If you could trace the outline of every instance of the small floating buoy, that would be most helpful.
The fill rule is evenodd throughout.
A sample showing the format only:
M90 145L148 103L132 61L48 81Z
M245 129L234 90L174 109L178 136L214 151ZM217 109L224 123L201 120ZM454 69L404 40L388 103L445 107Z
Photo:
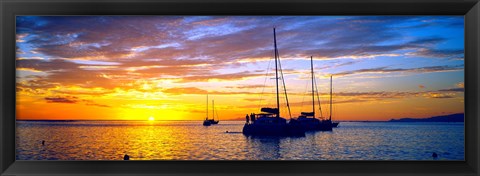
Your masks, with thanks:
M226 131L226 133L229 133L229 131Z
M438 156L434 151L432 155L433 158L437 158Z
M42 145L45 145L45 141L43 139L42 141Z
M125 154L124 156L124 160L129 160L130 156L129 158L129 155Z

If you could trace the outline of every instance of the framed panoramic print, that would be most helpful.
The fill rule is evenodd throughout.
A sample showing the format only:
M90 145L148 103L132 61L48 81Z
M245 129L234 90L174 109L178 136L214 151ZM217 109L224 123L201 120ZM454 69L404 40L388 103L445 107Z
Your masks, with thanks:
M1 175L113 175L124 174L219 175L254 174L281 175L309 174L314 175L478 175L478 115L479 3L473 0L460 2L444 0L436 2L422 1L355 2L351 1L286 1L274 2L260 1L238 2L206 1L202 2L122 1L66 1L58 2L2 1L2 61Z

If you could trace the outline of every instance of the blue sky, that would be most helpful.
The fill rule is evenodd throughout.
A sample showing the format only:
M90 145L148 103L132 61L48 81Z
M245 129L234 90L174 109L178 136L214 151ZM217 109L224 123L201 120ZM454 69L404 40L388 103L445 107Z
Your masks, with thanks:
M265 85L272 85L272 79L265 79L265 75L273 71L273 28L276 27L278 47L288 92L299 102L304 98L294 96L305 93L309 83L310 56L313 56L315 72L319 89L322 95L328 92L329 76L333 74L338 102L356 102L381 101L401 94L403 99L423 97L431 101L451 101L457 104L446 113L463 112L464 52L464 16L65 16L17 16L17 94L31 97L30 102L37 101L52 103L79 102L70 100L74 97L85 100L93 97L78 98L95 93L112 98L123 90L146 94L144 88L152 88L148 92L164 97L166 101L180 95L197 97L206 93L222 96L232 95L227 101L240 94L249 97L239 99L258 99L246 95L260 93ZM434 108L430 110L411 114L416 117L436 114ZM85 103L106 109L108 103ZM372 98L372 93L381 93ZM247 104L246 100L236 104Z

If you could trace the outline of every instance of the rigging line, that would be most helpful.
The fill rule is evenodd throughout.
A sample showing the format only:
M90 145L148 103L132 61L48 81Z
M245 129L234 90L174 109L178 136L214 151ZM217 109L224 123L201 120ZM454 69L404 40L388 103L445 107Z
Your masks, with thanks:
M307 89L309 81L307 80L306 79L305 89L302 99L301 108L300 108L302 112L303 110L303 106L305 97L307 93Z
M332 97L333 85L332 81L333 77L331 74L330 79L330 114L329 119L331 122L332 112Z
M217 117L218 122L219 121L218 110L217 112L214 107L214 110L214 111Z
M332 115L333 113L334 111L336 115L337 112L336 109L336 105L333 105L333 80L332 80L331 87L331 105L333 106L334 110L332 110ZM332 79L333 79L334 78L330 78Z
M260 95L260 98L258 107L261 108L262 104L263 96L265 89L266 83L268 76L271 63L272 59L270 59L268 63L267 71L265 76L264 83L262 89L262 91Z
M337 112L336 107L337 109L336 105L333 104L333 100L332 102L332 115L335 111L335 115L337 115L336 112ZM333 116L331 118L333 121Z
M313 56L310 57L311 65L311 85L312 83L311 87L312 103L312 108L313 118L315 118L315 103L314 96L315 92L314 87L314 77L313 62Z
M319 117L323 117L323 113L322 111L320 97L318 91L319 93L318 89L315 74L314 76L314 82L316 91L317 99L319 105L319 109L321 116Z
M286 100L286 102L289 114L290 119L292 118L291 113L290 107L288 99L288 95L286 91L285 78L284 80L283 71L281 65L280 58L278 53L278 49L276 52L277 52L277 55L279 63L280 71L283 84L284 91Z
M209 104L208 99L208 94L207 92L206 106L206 120L208 120L208 102Z

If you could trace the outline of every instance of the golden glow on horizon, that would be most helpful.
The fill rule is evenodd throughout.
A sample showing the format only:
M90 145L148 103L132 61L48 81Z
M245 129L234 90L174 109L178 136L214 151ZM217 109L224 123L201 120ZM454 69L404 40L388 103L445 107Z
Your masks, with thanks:
M215 99L215 109L221 119L226 120L242 120L246 113L258 113L261 107L274 107L274 86L270 85L263 86L255 82L248 82L259 78L253 78L240 81L245 83L240 84L236 82L213 79L206 82L193 84L199 86L193 87L169 79L147 80L137 80L125 83L123 87L119 86L111 88L70 86L64 86L56 85L46 89L22 89L17 92L17 119L48 119L57 120L66 119L89 120L146 120L150 121L161 120L203 120L206 115L205 94L209 94L210 100ZM412 117L426 117L450 114L463 112L463 92L439 91L424 91L425 86L417 88L421 91L399 92L384 92L380 91L360 92L355 92L355 86L368 87L379 86L367 83L357 83L349 81L347 86L338 86L335 81L334 96L333 120L388 120L393 118ZM302 84L307 78L303 74L298 83L302 86L288 85L291 111L294 118L302 112L311 110L311 101L307 93L300 93L302 88L309 87ZM328 91L329 78L319 78L320 88L323 116L328 118ZM282 117L288 118L284 100L282 98ZM455 88L464 88L462 81L451 86ZM211 117L211 102L209 102L209 117ZM20 84L30 84L27 80ZM317 112L317 118L321 114Z
M46 119L57 120L66 119L89 120L146 120L150 121L163 120L203 120L206 115L205 94L165 94L161 97L151 95L145 96L140 91L140 97L129 90L130 94L115 93L101 94L102 89L94 90L94 95L86 94L85 89L57 87L53 90L73 91L75 95L63 96L46 95L52 98L46 99L42 96L21 92L17 93L17 119ZM388 120L393 118L412 117L426 117L450 114L463 112L463 93L458 95L454 98L442 98L442 96L454 96L450 93L435 92L437 93L418 93L410 95L389 95L385 93L361 95L334 95L333 120ZM261 95L263 99L260 104L259 94L210 94L209 99L215 99L215 111L222 120L242 120L246 113L259 113L260 107L274 106L274 99L272 94ZM289 93L291 111L293 117L297 117L301 111L311 111L311 101L302 94ZM328 94L321 94L323 117L329 117ZM282 99L282 117L288 118L285 105ZM211 100L209 106L209 117L211 117ZM317 117L321 116L317 109Z

